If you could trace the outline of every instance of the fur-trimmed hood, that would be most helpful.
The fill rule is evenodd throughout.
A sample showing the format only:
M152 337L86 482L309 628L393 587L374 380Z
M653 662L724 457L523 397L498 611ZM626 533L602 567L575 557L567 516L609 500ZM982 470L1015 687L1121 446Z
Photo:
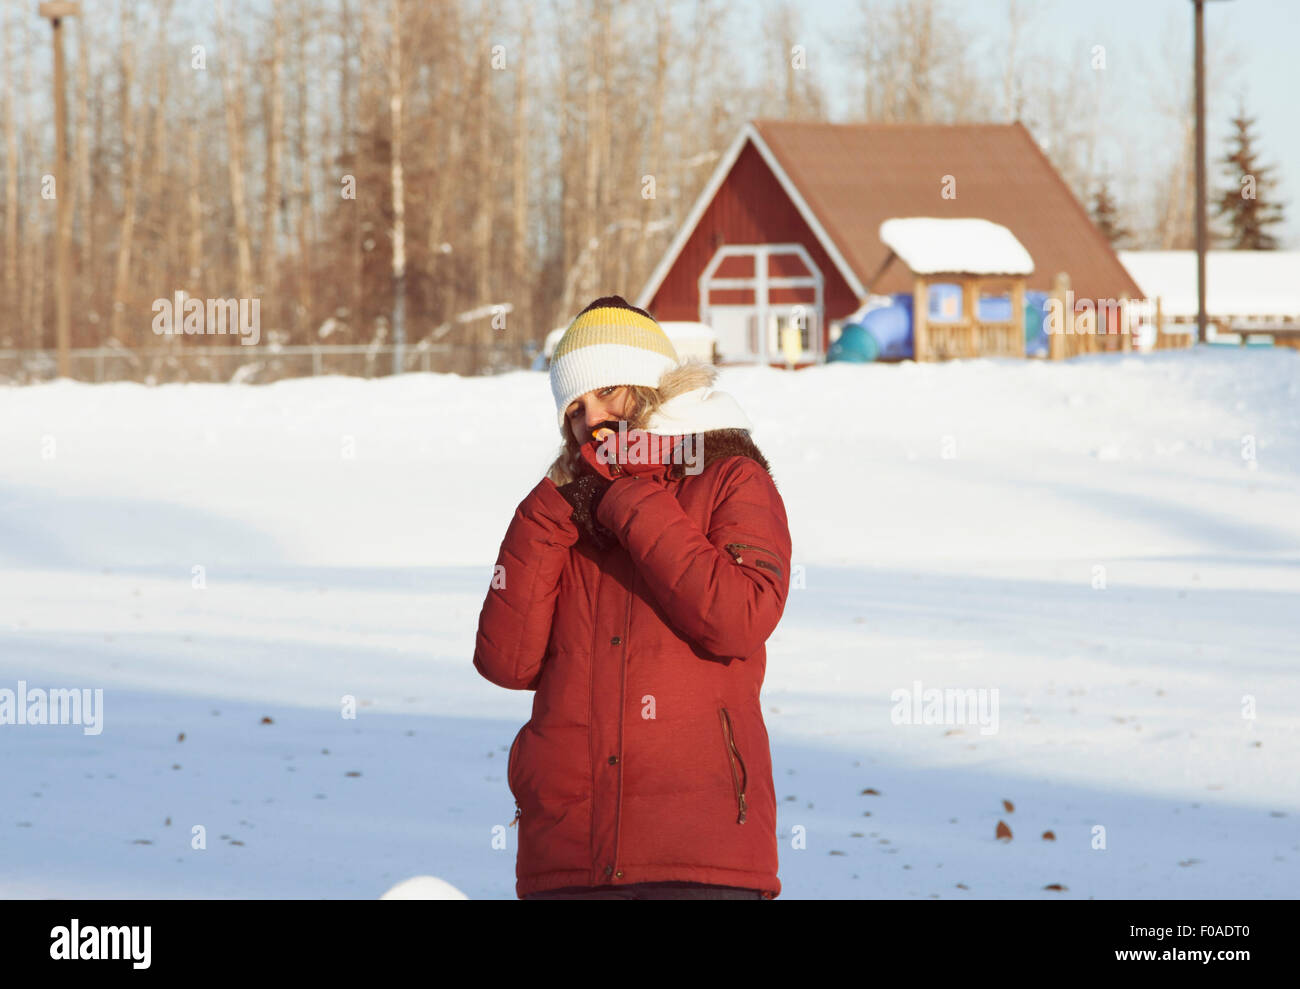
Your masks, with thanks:
M771 474L771 466L753 441L748 428L727 427L701 430L703 456L702 467L706 468L715 461L738 455L750 457ZM663 399L662 409L672 409L672 400L702 390L711 390L717 374L716 368L696 361L685 361L665 372L661 377L658 389ZM749 423L730 395L712 390L711 399L725 400L738 416L734 421ZM685 469L681 465L674 465L675 476L681 477ZM647 428L653 430L656 418L653 414L647 423Z

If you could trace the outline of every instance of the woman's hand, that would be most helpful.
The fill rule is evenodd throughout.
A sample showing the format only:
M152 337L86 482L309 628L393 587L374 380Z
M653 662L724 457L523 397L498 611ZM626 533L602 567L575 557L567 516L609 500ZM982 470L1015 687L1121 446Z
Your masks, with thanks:
M577 479L559 487L558 491L563 496L573 509L571 517L581 535L589 540L598 549L603 550L616 541L615 535L596 520L596 510L601 498L612 483L608 478L596 473L583 472Z
M608 482L625 473L618 465L628 462L628 447L637 442L642 435L640 429L623 432L607 427L603 427L598 430L599 438L594 438L583 443L580 448L580 456L593 471Z

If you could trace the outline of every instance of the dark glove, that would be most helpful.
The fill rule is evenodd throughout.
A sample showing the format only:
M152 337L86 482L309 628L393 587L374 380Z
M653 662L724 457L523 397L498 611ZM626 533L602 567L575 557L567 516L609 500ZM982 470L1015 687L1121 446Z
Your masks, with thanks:
M589 541L599 550L603 550L618 540L615 534L596 521L596 511L600 501L612 482L594 473L585 472L577 479L559 487L558 491L574 509L571 516L581 535Z

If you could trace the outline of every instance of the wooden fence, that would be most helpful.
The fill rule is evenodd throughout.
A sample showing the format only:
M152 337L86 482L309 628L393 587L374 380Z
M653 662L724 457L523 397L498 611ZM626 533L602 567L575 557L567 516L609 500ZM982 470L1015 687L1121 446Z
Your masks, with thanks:
M1089 300L1090 304L1079 309L1072 294L1068 275L1060 273L1054 281L1054 287L1048 298L1048 358L1058 360L1091 353L1127 352L1136 350L1135 337L1141 323L1150 323L1155 327L1154 350L1189 348L1196 343L1195 327L1189 332L1168 331L1160 300L1131 299L1125 296L1115 300Z

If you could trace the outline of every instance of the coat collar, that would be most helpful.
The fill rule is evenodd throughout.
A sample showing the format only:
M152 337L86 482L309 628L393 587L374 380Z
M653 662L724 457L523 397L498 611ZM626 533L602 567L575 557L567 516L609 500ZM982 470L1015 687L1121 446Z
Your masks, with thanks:
M753 442L747 429L718 429L675 436L655 436L647 434L644 446L632 445L627 461L620 465L625 472L642 476L658 476L670 480L679 480L686 476L700 473L719 460L738 455L751 458L771 474L769 463Z

